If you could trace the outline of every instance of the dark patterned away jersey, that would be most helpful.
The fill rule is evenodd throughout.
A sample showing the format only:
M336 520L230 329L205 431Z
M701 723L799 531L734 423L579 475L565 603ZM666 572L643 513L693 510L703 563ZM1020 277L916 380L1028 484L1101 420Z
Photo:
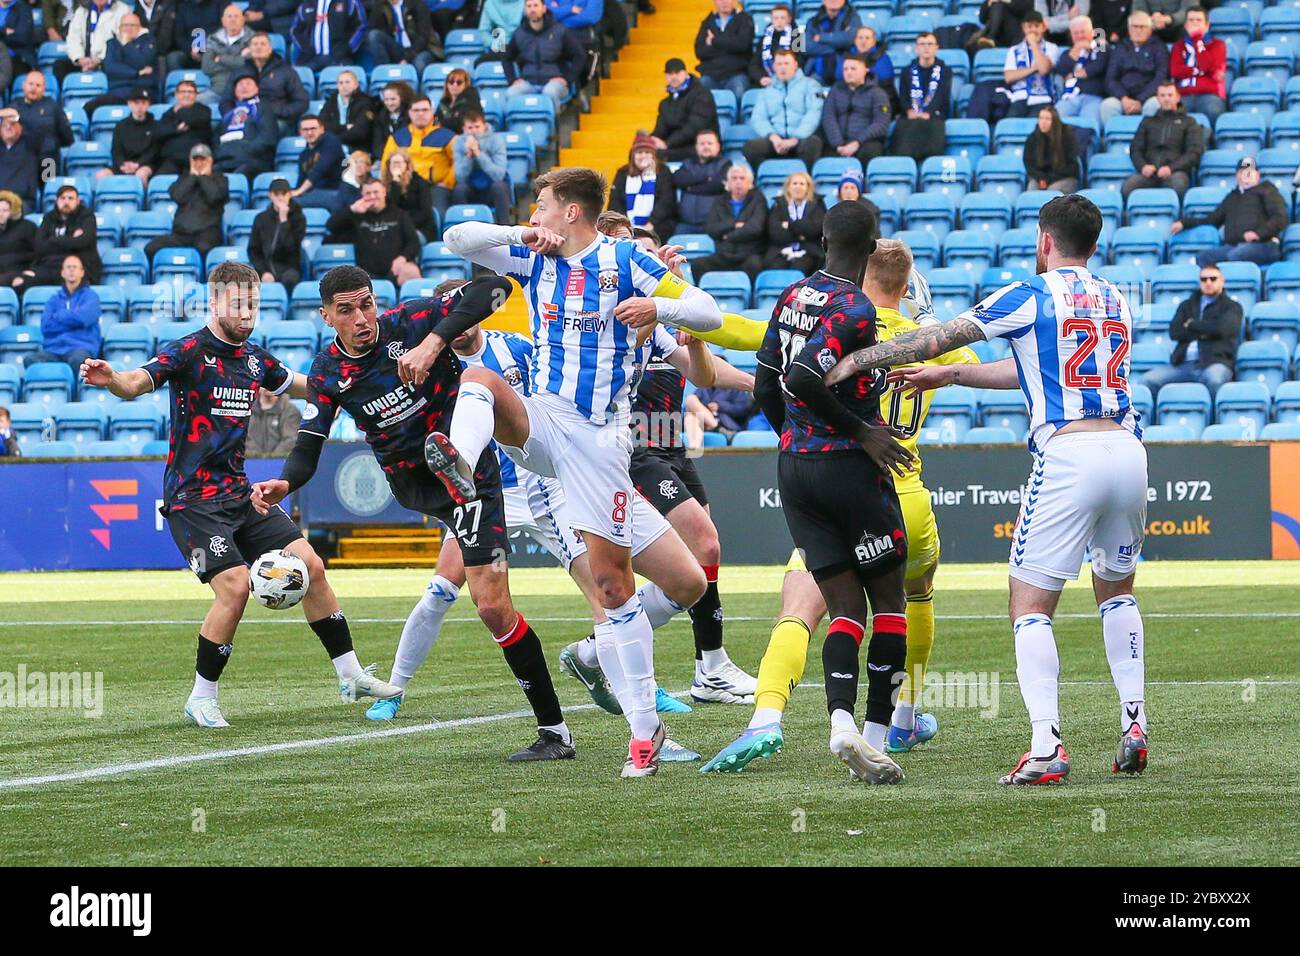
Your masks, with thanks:
M780 374L783 384L792 366L799 363L821 377L852 351L876 344L875 309L861 288L850 282L819 271L787 288L777 301L757 360ZM861 448L852 436L842 434L816 416L808 406L785 391L786 417L779 448L790 453L810 454ZM880 418L875 379L870 375L856 375L831 389L847 409L866 422L878 422Z
M337 339L315 356L308 378L307 403L300 430L326 438L340 407L351 415L386 473L401 469L425 468L423 450L425 438L432 430L448 431L463 369L451 347L442 349L421 386L411 387L400 380L397 361L404 353L423 342L437 322L446 317L460 299L454 294L409 301L379 317L377 343L363 355L353 356L343 350Z
M292 384L292 373L262 348L249 342L236 346L221 340L206 327L172 342L141 367L151 376L155 389L168 382L171 392L170 445L164 480L164 502L169 506L201 500L207 501L245 497L251 491L243 468L248 421L260 387L281 395Z
M659 325L637 352L638 371L634 384L633 427L638 439L637 447L676 448L684 447L680 418L683 406L685 375L666 360L680 348L674 335Z

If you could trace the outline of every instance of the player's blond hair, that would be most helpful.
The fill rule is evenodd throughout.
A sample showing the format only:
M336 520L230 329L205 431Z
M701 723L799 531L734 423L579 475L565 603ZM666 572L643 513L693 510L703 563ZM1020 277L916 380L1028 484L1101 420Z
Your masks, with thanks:
M913 256L908 246L903 241L892 239L879 239L875 251L868 260L867 281L884 292L901 296L905 293L913 267Z

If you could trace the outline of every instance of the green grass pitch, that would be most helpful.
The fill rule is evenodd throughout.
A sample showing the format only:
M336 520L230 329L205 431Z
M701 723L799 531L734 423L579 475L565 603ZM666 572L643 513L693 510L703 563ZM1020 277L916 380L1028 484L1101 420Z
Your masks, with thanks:
M895 788L857 785L829 754L818 637L788 714L785 751L739 775L700 775L697 764L665 764L656 778L626 781L618 777L627 742L626 723L591 708L581 687L552 668L580 750L576 762L517 766L501 758L534 737L522 696L463 596L394 724L376 725L336 697L333 672L299 612L249 611L221 687L229 731L203 731L182 722L206 591L185 572L0 574L0 681L19 672L103 672L103 716L62 709L0 706L0 858L9 864L777 864L1029 865L1280 864L1296 858L1300 745L1294 724L1300 675L1300 565L1261 563L1145 563L1137 590L1146 621L1152 759L1141 779L1110 776L1119 714L1088 586L1068 587L1056 628L1062 664L1062 717L1073 773L1067 786L1009 790L995 784L1028 744L1027 720L1016 681L1003 567L954 565L939 571L934 673L1000 674L997 713L941 705L939 737L900 760L908 780ZM428 575L412 571L341 571L330 575L350 618L358 654L387 673L403 620ZM780 568L723 568L728 648L738 664L756 672L778 602ZM577 593L558 571L515 572L516 602L540 633L552 665L562 645L587 633ZM669 722L673 737L710 757L746 724L749 708L704 704ZM688 688L692 655L689 624L678 620L660 632L655 659L661 684L674 693ZM101 767L109 774L68 778Z

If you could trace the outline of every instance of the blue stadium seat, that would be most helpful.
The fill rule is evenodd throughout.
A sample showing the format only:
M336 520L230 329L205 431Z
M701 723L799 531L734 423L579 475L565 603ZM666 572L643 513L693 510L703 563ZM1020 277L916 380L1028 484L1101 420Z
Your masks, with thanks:
M246 245L223 245L214 247L209 251L204 260L204 275L208 274L218 264L222 262L238 262L249 264L247 249Z
M1161 425L1184 425L1198 435L1210 421L1212 404L1210 394L1206 386L1199 383L1184 383L1167 384L1160 391L1156 401L1156 417Z
M40 45L37 52L37 68L42 70L48 67L52 67L54 63L66 59L68 55L67 43L63 40L56 41L43 41Z
M754 284L753 296L756 308L762 308L760 303L765 300L774 299L790 285L803 278L803 274L797 270L781 269L761 271L756 278Z
M784 183L789 176L795 173L807 173L807 168L801 159L770 159L762 162L759 166L755 176L755 182L770 204L778 196Z
M96 97L107 93L108 89L107 77L104 73L97 70L92 72L73 72L64 77L60 93L61 106L65 109L84 108L85 104Z
M153 208L132 213L127 218L125 239L129 248L143 252L146 245L153 239L170 235L172 231L173 215L160 209Z
M1245 65L1246 75L1253 77L1266 77L1280 84L1284 83L1292 75L1294 68L1294 56L1291 46L1270 40L1262 40L1248 43L1245 53Z
M1167 425L1159 424L1144 428L1142 438L1145 444L1190 442L1198 439L1200 433L1185 425Z
M1134 342L1155 342L1172 350L1172 340L1170 336L1170 326L1177 307L1171 303L1159 304L1149 304L1139 307L1137 303L1133 303L1134 333Z
M1037 243L1036 228L1026 228L1008 229L998 235L998 261L1001 266L1022 268L1032 271L1036 265L1036 247Z
M203 262L198 250L190 247L173 247L158 250L154 256L151 269L152 280L156 283L173 281L177 278L188 281L199 282L203 281Z
M1017 197L1014 204L1013 222L1016 227L1037 225L1040 208L1051 200L1062 195L1060 191L1048 189L1026 192Z
M1290 422L1286 423L1271 423L1265 426L1259 436L1261 440L1274 441L1300 441L1300 422Z
M1003 155L1012 155L1023 158L1023 145L1036 126L1037 118L1027 117L1008 117L999 121L993 131L994 152Z
M170 452L170 444L168 440L164 439L156 439L151 441L146 441L135 454L143 456L167 456Z
M927 277L932 295L934 309L937 316L942 320L948 319L970 307L975 302L976 284L974 276L964 268L943 268L932 270Z
M961 268L978 275L994 265L997 258L996 242L990 232L979 230L964 230L950 232L945 238L943 244L943 263L945 267ZM913 246L914 256L917 249Z
M169 101L173 99L176 87L183 81L188 81L195 84L200 94L212 88L210 78L200 69L185 69L183 70L172 70L167 73L164 80L164 99Z
M1268 148L1261 150L1256 158L1262 179L1268 180L1274 183L1290 205L1290 192L1292 188L1293 175L1300 159L1295 150L1288 147Z
M0 288L0 328L18 324L21 313L18 296L13 287L5 286Z
M1262 13L1258 23L1259 33L1262 40L1281 43L1296 42L1300 41L1300 10L1289 4L1280 4L1266 8Z
M153 355L154 337L150 327L131 323L114 325L104 334L102 358L119 368L128 368L140 366Z
M846 172L854 171L862 176L863 170L860 161L855 157L846 157L833 156L820 158L814 163L811 173L815 186L819 191L825 188L836 189Z
M1248 317L1250 339L1258 341L1279 341L1292 353L1300 342L1300 306L1293 302L1279 301L1258 302L1250 311Z
M107 423L106 406L96 402L80 401L66 403L54 413L55 431L58 439L80 447L102 439Z
M1269 420L1272 401L1268 387L1259 382L1236 381L1227 383L1220 387L1215 397L1215 419L1217 423L1239 425L1247 431L1246 439L1251 440L1260 433Z
M955 384L935 391L930 410L926 420L927 428L937 429L945 442L950 443L956 442L974 426L977 419L976 393L973 389Z
M1202 217L1209 215L1228 194L1228 189L1210 186L1200 186L1188 189L1183 197L1181 214L1183 218Z
M696 233L678 233L669 238L669 243L682 246L681 252L688 260L715 253L715 244L713 239L706 234Z
M972 78L975 83L990 79L1003 80L1005 63L1008 50L1004 48L980 49L974 56Z
M1106 152L1121 153L1128 155L1130 145L1143 118L1142 115L1121 115L1112 116L1106 123L1103 132L1103 144Z
M147 205L150 210L164 212L170 215L175 213L176 203L169 197L169 190L179 177L174 174L156 174L151 177L146 191Z
M952 197L947 195L925 192L912 194L906 198L903 210L905 227L910 230L923 230L931 232L941 241L955 226L957 217L957 207Z
M1285 148L1300 151L1300 111L1288 109L1284 112L1276 113L1271 119L1269 129L1269 146L1276 148Z
M731 445L735 448L776 448L779 444L779 436L771 429L762 431L754 430L746 430L738 432L733 438Z
M318 335L315 323L301 320L283 320L270 325L264 340L266 348L284 364L292 368L296 368L313 357L318 347Z
M137 402L124 402L115 406L111 409L107 436L110 440L130 442L134 448L141 446L144 442L159 438L164 424L163 414L154 405Z
M459 204L448 207L443 223L443 231L462 222L480 222L489 224L493 223L493 215L491 207L481 204Z
M447 56L469 54L477 55L488 50L491 42L491 37L486 31L475 29L454 29L448 32L444 42L444 50Z
M22 397L24 402L43 405L48 408L68 402L74 398L76 383L74 374L70 366L62 362L40 362L25 367L23 377Z
M1199 168L1199 185L1204 186L1214 186L1226 191L1235 188L1236 165L1241 155L1236 150L1212 149L1205 152L1202 156Z
M250 185L246 176L241 173L226 173L229 198L227 209L232 205L241 210L250 206Z
M1199 288L1199 270L1194 266L1180 264L1158 266L1150 273L1151 283L1151 301L1158 303L1170 302L1177 304L1188 297Z
M714 89L712 93L719 121L725 125L734 122L739 108L739 104L733 92L725 89Z
M404 82L414 89L418 88L419 78L416 73L414 66L408 63L382 65L374 67L369 77L369 91L372 96L377 96L381 94L384 87L391 82Z
M1249 11L1236 6L1224 5L1213 10L1209 15L1211 30L1214 35L1226 40L1231 39L1235 45L1244 47L1254 36L1254 21Z
M1130 401L1141 417L1144 426L1153 419L1154 401L1150 388L1142 383L1130 384Z
M95 202L96 213L113 213L120 216L125 216L143 208L145 204L144 188L137 177L125 175L111 175L99 180L96 185Z
M1227 442L1236 441L1249 441L1254 439L1257 432L1242 424L1236 423L1218 423L1205 426L1200 437L1201 441Z
M967 157L953 156L934 156L926 159L922 165L920 174L922 187L926 192L950 195L956 202L971 189L973 175L971 162Z
M896 196L883 193L868 193L865 198L876 206L880 214L880 228L882 237L889 237L900 228L901 216L901 203ZM827 200L828 209L834 204L834 200Z
M0 406L8 406L18 401L21 394L21 371L16 364L0 364Z
M49 300L56 296L59 290L59 286L31 286L23 294L21 318L24 325L35 326L39 327L45 307Z
M751 284L749 276L744 271L715 271L707 274L699 281L700 288L712 295L724 311L738 312L749 308L751 293Z
M961 437L960 442L964 444L1016 444L1021 440L1011 429L1003 427L976 427L970 429Z
M321 303L318 283L307 281L297 283L292 291L290 299L290 317L294 319L303 319L314 322L318 316Z
M704 432L702 436L702 447L706 448L721 447L726 447L727 443L725 436L718 432Z
M1262 285L1262 272L1259 266L1253 262L1239 261L1229 261L1218 264L1224 278L1225 292L1240 305L1244 312L1249 313L1260 297Z
M501 62L488 61L475 66L473 72L473 80L475 87L482 89L489 89L496 88L505 89L508 85L503 66Z
M960 206L960 218L961 228L965 230L976 230L988 232L996 236L1012 227L1012 208L1010 195L980 192L968 194L962 198Z
M1271 301L1280 301L1292 303L1300 303L1300 262L1284 261L1271 264L1265 275L1266 298Z
M940 240L935 234L926 230L914 229L896 231L891 238L905 243L912 252L915 267L924 272L940 265Z
M1131 348L1130 357L1130 381L1138 381L1148 372L1155 368L1169 364L1172 349L1166 345L1148 342L1135 342Z
M1132 227L1138 227L1159 233L1162 237L1167 234L1171 225L1180 216L1180 203L1178 195L1175 190L1168 188L1145 188L1132 191L1127 199L1127 224Z
M977 390L977 400L979 411L979 421L981 426L1007 429L1014 435L1024 435L1029 427L1029 416L1021 393L1014 390L990 389Z
M312 256L312 274L319 279L328 270L339 265L356 265L354 246L350 243L346 244L325 244L316 249Z
M963 157L974 163L989 152L990 132L987 122L981 119L947 119L945 123L946 144L945 149L946 155Z
M24 452L35 444L53 439L53 421L49 408L42 403L19 402L10 406L11 430L18 439Z
M999 266L986 269L980 275L979 286L976 297L980 300L1012 283L1029 280L1033 274L1029 268ZM990 353L994 355L994 359L1004 357L1001 347L994 343L983 343L990 347Z
M1129 264L1118 264L1114 265L1103 266L1096 270L1098 275L1107 279L1120 289L1130 303L1131 307L1136 307L1145 299L1142 294L1145 272Z
M548 96L543 94L514 94L507 97L505 104L505 118L507 125L512 128L521 123L543 124L547 131L547 140L554 130L556 121L555 101ZM479 70L488 67L501 68L501 63L483 63L476 70L476 86L479 82L477 75ZM534 136L534 142L545 141L540 137Z
M106 409L122 401L106 389L93 387L83 382L80 387L79 401L86 403L92 403L97 404Z
M1113 262L1117 265L1126 265L1142 270L1152 269L1163 262L1166 233L1134 225L1118 228L1111 238L1110 249Z
M1024 191L1026 176L1023 161L1013 156L994 154L981 157L976 168L976 183L979 191L985 193L999 193L1011 200Z
M1122 153L1104 153L1093 156L1088 162L1089 182L1091 188L1119 190L1125 180L1135 172L1128 152Z
M56 458L69 458L77 456L77 446L70 442L58 441L46 441L46 442L27 444L22 445L22 453L24 457L33 459Z
M92 458L106 458L129 457L143 453L143 449L137 450L128 442L100 440L86 442L78 446L77 453L79 457ZM164 447L168 444L163 441ZM167 453L166 448L162 454Z
M362 89L369 89L368 78L365 70L358 66L352 65L325 66L316 77L316 95L326 99L336 94L338 75L342 72L347 71L351 72L357 77L359 85ZM408 77L408 81L414 89L417 81Z
M1209 225L1204 225L1186 229L1168 238L1166 256L1168 264L1196 265L1198 254L1206 249L1218 247L1222 241L1217 229Z
M1270 395L1287 378L1290 365L1290 353L1282 343L1274 341L1245 341L1239 346L1235 365L1237 382L1261 382L1268 388Z
M746 90L740 100L741 120L745 125L749 123L753 112L762 91L761 88L753 87Z
M870 161L867 166L866 175L866 185L869 192L893 196L901 202L916 189L918 172L915 160L909 157L881 156Z
M1274 396L1272 411L1272 416L1275 421L1287 423L1300 423L1300 381L1291 380L1281 383L1278 387Z

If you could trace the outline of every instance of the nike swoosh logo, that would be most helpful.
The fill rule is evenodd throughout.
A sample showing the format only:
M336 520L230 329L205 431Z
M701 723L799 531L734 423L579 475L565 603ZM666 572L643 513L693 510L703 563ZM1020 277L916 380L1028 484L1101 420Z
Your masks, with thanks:
M594 682L589 682L582 673L581 669L575 666L571 672L586 686L589 691L595 689L596 685Z

